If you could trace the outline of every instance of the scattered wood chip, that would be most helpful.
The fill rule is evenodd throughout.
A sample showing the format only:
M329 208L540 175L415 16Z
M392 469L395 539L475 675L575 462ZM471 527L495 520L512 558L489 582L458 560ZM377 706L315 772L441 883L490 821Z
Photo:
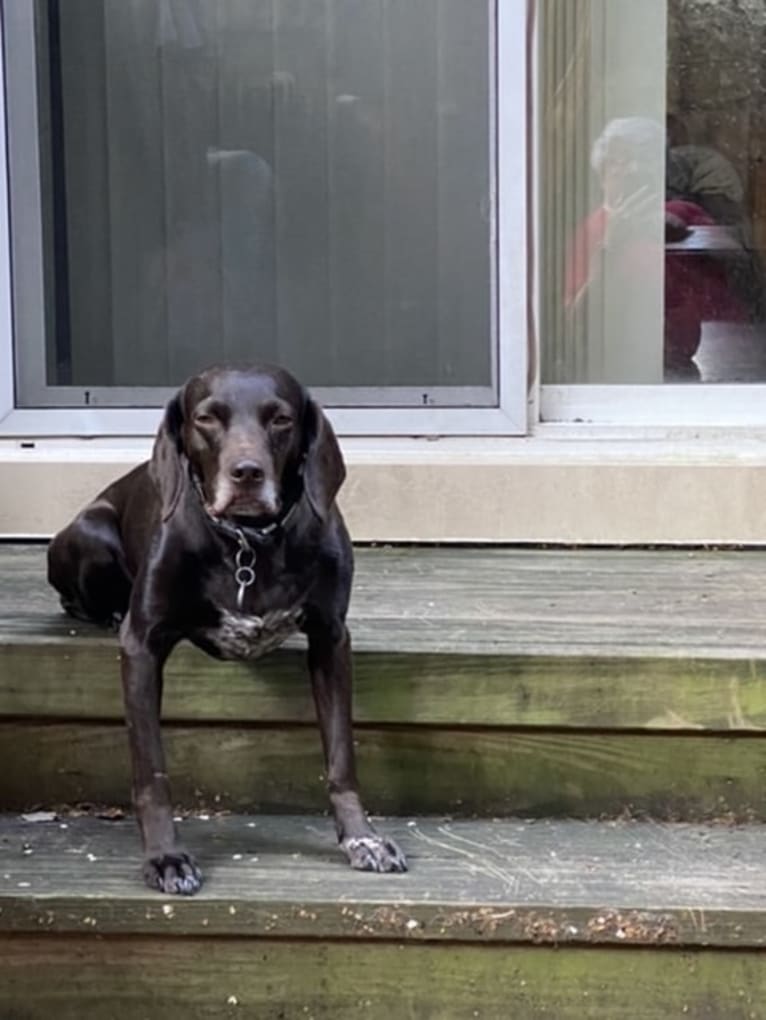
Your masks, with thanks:
M125 810L120 807L104 807L96 810L94 815L99 819L112 821L125 819Z

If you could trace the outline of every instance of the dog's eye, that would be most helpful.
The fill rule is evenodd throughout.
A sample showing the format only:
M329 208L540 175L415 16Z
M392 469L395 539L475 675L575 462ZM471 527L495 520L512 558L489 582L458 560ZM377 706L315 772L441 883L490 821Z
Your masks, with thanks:
M276 414L272 420L272 425L277 428L283 429L292 426L293 423L292 418L284 414Z
M209 426L214 424L216 420L215 416L209 413L201 412L195 415L195 424L203 426Z

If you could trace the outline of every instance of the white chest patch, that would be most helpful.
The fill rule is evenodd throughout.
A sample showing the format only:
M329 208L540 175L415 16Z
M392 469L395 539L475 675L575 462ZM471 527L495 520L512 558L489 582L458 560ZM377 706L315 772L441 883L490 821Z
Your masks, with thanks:
M246 616L224 610L221 614L219 626L202 631L200 635L206 642L215 646L221 656L226 659L255 659L278 647L298 630L302 619L302 609L274 610L262 616Z

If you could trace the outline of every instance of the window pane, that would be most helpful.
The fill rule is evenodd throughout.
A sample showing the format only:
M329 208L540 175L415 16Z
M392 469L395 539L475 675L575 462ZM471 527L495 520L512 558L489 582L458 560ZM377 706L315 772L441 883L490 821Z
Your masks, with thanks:
M38 86L50 385L171 385L215 360L278 360L317 386L488 386L492 384L490 177L490 4L483 0L88 0L52 0L37 5Z
M766 175L763 170L761 120L766 79L762 56L766 42L766 7L757 0L543 0L541 81L543 357L543 381L553 383L753 382L766 380L766 336L762 252L766 239Z

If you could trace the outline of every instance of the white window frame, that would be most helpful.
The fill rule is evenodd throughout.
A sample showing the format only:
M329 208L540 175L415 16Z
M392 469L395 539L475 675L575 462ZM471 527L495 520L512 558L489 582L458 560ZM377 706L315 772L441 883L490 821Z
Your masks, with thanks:
M497 14L492 48L496 54L493 88L496 103L489 113L497 130L492 132L493 212L494 229L491 240L496 251L494 304L496 309L498 407L332 407L332 393L317 392L324 399L335 427L341 435L521 435L527 432L527 164L527 91L526 0L497 0ZM12 264L9 214L9 161L6 141L7 113L5 91L4 50L0 49L0 437L39 436L74 437L151 435L155 431L161 415L160 407L130 408L98 407L64 408L22 408L15 405L14 374ZM35 166L25 170L39 181ZM31 4L31 0L12 0L12 4ZM6 3L3 15L7 18L11 11Z
M610 426L655 426L665 428L737 428L762 429L766 427L766 385L761 383L726 384L693 382L688 384L628 385L545 385L540 387L540 419L542 423L571 423Z
M527 146L527 113L531 99L534 123L539 123L535 37L527 53L527 15L535 9L535 0L497 0L497 126L495 215L497 252L499 355L499 407L487 408L329 408L332 421L341 435L514 435L527 433L528 289L534 273L528 273L528 261L536 249L527 238L527 213L535 191L527 182L527 158L531 167L531 185L537 178L540 156L536 132ZM529 395L532 412L531 431L540 420L542 434L551 424L572 425L573 437L586 423L594 428L620 426L641 435L645 427L718 428L737 427L766 428L766 385L756 383L735 385L690 383L649 385L536 385ZM47 436L59 437L146 436L153 434L161 413L159 408L19 408L15 406L13 330L6 118L3 53L0 47L0 438ZM532 208L533 238L539 238L537 209ZM535 313L539 311L536 291L531 301ZM540 268L532 257L535 274Z
M535 393L537 412L535 418L538 434L561 436L568 425L573 437L583 438L585 428L590 439L597 435L600 427L605 437L615 425L623 438L633 435L638 438L654 437L668 429L682 429L685 442L694 434L706 435L712 430L727 429L755 431L766 427L766 383L729 384L689 382L678 384L539 384ZM539 126L541 115L538 68L539 50L537 28L539 23L535 20L530 57L530 72L533 137L530 154L532 190L539 179L541 155ZM539 278L541 264L539 260L540 247L539 210L535 203L533 238L537 255L534 265L534 279ZM540 323L539 291L534 300L536 319ZM541 0L529 0L533 12ZM545 346L546 337L539 337L539 346Z

